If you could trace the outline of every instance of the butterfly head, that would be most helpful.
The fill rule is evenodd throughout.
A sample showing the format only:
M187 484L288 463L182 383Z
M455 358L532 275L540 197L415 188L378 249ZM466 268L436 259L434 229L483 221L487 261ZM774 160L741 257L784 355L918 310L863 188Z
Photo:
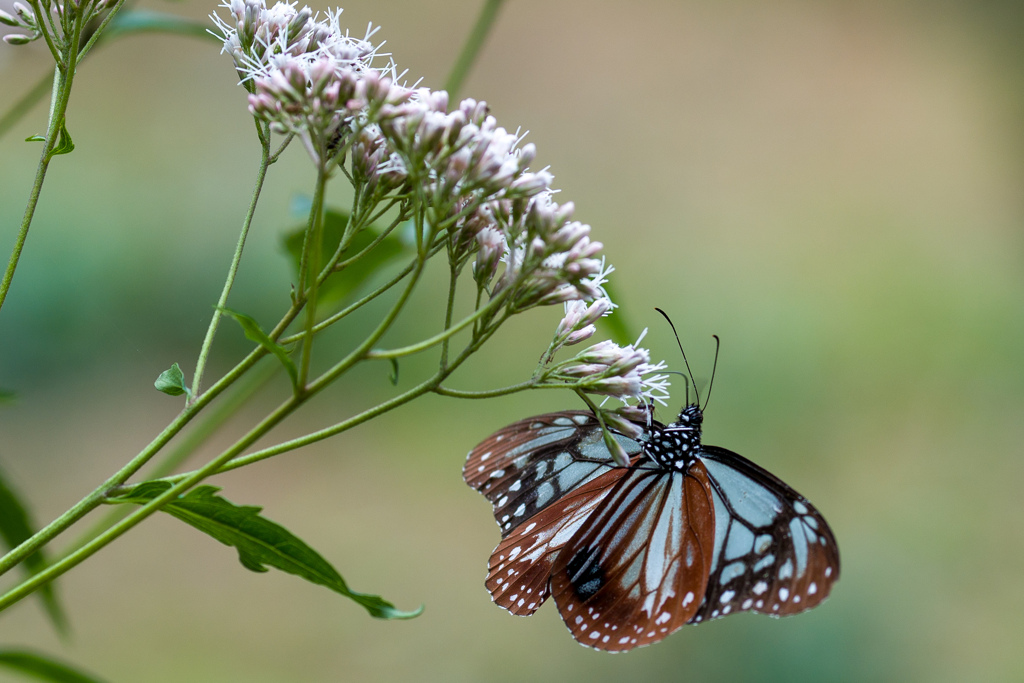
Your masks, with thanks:
M701 434L702 412L698 405L690 404L682 410L677 421L667 426L653 429L645 446L645 451L659 466L685 473L696 460L701 447Z
M703 419L703 410L696 404L691 404L686 406L681 410L677 421L676 426L689 426L696 429L698 433Z

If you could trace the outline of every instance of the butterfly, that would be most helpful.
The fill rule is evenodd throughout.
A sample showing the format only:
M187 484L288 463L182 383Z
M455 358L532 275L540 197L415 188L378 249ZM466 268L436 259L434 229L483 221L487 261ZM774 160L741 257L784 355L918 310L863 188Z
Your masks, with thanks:
M522 420L493 433L469 453L463 472L466 483L490 500L503 538L490 557L485 584L494 602L514 615L529 616L551 597L576 641L604 651L624 651L658 642L683 626L745 611L781 616L801 612L822 603L839 577L839 549L825 518L802 496L766 470L730 450L701 443L702 410L699 404L688 404L669 426L649 418L639 439L611 432L629 457L628 467L617 466L605 442L600 424L592 412L562 411Z

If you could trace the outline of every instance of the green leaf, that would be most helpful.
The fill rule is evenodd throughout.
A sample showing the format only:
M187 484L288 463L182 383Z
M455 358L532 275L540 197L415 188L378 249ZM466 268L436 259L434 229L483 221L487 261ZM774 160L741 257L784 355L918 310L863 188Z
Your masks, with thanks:
M25 139L26 142L45 142L45 136L40 135L32 135Z
M155 32L181 35L214 41L219 45L223 43L223 39L212 34L208 29L208 22L198 22L178 16L147 10L135 10L131 11L123 11L114 18L104 34L104 41L130 34L146 32Z
M178 364L174 363L170 368L162 372L154 383L154 385L159 391L172 396L178 396L184 394L191 395L190 390L185 383L183 374Z
M66 123L62 122L60 131L57 143L51 153L51 156L66 154L71 152L76 148L66 127Z
M367 253L343 269L328 276L318 291L318 304L326 307L344 300L356 291L384 267L407 252L407 247L393 231L377 244ZM320 263L310 269L317 274L337 250L349 220L349 216L346 212L328 209L324 215L323 238ZM361 230L351 240L341 258L344 261L366 250L380 235L380 230L371 226ZM299 272L306 226L302 226L284 235L283 243L292 263L295 273Z
M0 536L9 549L15 548L34 534L34 526L31 521L27 508L7 482L5 476L0 471ZM57 631L62 634L67 633L67 619L56 597L52 583L40 588L40 596L49 617ZM37 551L24 559L24 567L30 575L36 573L47 567L47 561L42 551Z
M253 506L238 506L217 495L218 487L200 486L164 505L162 510L225 544L236 548L243 566L255 572L265 572L272 567L326 587L359 603L374 617L385 619L405 619L418 616L423 608L408 612L396 609L393 604L378 596L351 591L341 576L323 557L286 529L260 515L261 508ZM140 483L122 495L110 498L111 502L144 504L158 497L170 488L171 484L163 480Z
M0 650L0 665L34 678L40 680L58 683L102 683L102 679L84 673L50 657L24 650Z
M284 366L292 381L293 387L298 387L298 371L288 349L272 340L252 317L225 307L219 307L220 311L236 320L241 326L246 337L251 341L255 342L277 357Z

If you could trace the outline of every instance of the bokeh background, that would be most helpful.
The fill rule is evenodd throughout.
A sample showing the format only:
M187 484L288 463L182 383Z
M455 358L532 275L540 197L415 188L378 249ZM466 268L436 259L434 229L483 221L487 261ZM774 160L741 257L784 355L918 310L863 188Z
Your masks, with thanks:
M475 402L428 397L343 436L215 480L235 502L257 504L326 555L357 590L378 592L407 609L425 602L426 612L413 622L375 622L354 604L285 574L249 574L232 551L169 518L148 522L60 580L74 632L65 644L53 635L36 600L26 600L0 618L0 643L44 649L114 681L939 681L1024 680L1024 458L1024 252L1024 4L993 1L573 2L508 1L463 94L485 100L505 127L528 129L540 156L614 262L622 313L659 358L681 365L674 341L653 306L673 314L698 375L709 376L715 332L724 340L704 439L747 455L795 486L825 512L840 543L844 573L827 604L785 621L746 614L683 630L659 645L616 657L577 646L550 605L530 619L513 618L491 604L483 585L487 556L499 537L487 503L460 481L464 453L490 432L528 414L576 406L573 395L548 392ZM115 42L80 69L68 120L78 149L54 162L20 269L0 319L0 384L19 398L0 407L0 465L45 523L127 460L175 415L181 402L152 390L153 378L176 360L189 374L234 245L256 168L257 147L234 70L213 44L148 34ZM441 87L480 2L383 2L349 1L343 16L356 34L373 21L399 64L430 87ZM287 302L290 275L279 236L295 221L291 202L311 189L311 165L297 146L272 171L231 304L269 323ZM528 377L560 314L554 309L534 312L511 326L450 383L467 390L500 386ZM20 140L45 128L42 104L0 142L0 240L6 260L34 172L37 148ZM390 395L386 366L366 367L274 433L272 441L328 424ZM0 101L5 109L49 68L39 49L0 47ZM387 342L410 342L439 323L441 283L436 277ZM273 385L201 455L207 455L272 405L281 385ZM225 368L247 348L240 332L226 325L210 372ZM151 8L202 18L212 3L150 4ZM341 346L370 316L333 339Z

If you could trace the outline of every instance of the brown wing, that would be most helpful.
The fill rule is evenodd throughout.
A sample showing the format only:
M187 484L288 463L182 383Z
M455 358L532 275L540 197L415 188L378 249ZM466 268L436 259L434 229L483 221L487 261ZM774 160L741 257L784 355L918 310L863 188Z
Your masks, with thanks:
M566 411L538 416L514 423L494 433L469 453L463 472L465 481L492 502L494 515L505 538L518 526L569 492L615 467L596 419L590 412ZM628 454L635 457L642 451L639 443L622 435L615 435Z
M490 557L486 586L496 604L519 616L530 616L548 597L552 567L560 549L565 545L614 486L630 470L617 468L608 471L566 494L518 526L499 544Z
M704 602L693 619L695 623L746 610L778 616L798 613L819 605L829 594L840 570L838 546L826 520L806 499L772 474L736 453L713 446L704 446L700 455L710 476L716 520L716 539L712 566Z
M602 650L621 651L657 642L687 623L699 608L707 583L714 543L714 512L709 481L703 465L697 461L686 474L635 467L608 493L556 557L551 578L551 590L562 617L574 637L582 644Z

